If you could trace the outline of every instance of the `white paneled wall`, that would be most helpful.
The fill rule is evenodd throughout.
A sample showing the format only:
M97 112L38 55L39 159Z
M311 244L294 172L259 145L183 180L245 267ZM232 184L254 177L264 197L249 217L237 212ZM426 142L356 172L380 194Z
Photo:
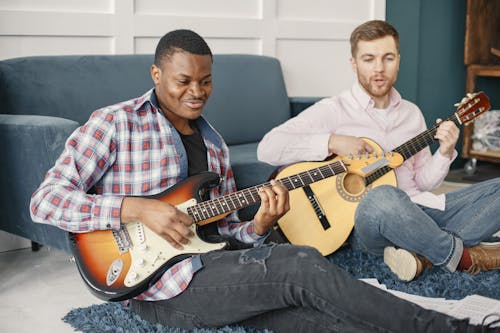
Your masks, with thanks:
M335 94L350 86L354 77L349 64L349 35L357 25L367 20L385 18L385 0L192 0L188 1L170 0L0 0L0 59L37 55L107 54L153 53L159 38L168 31L180 28L189 28L204 36L214 53L243 53L275 56L281 61L289 96L327 96ZM6 238L0 232L0 243Z
M153 53L158 39L165 33L176 28L191 28L206 38L214 53L244 53L270 55L279 58L283 66L288 92L290 96L325 96L335 94L349 86L353 78L349 64L349 36L354 27L368 19L385 19L385 0L193 0L187 1L165 0L0 0L0 59L34 55L79 54L114 54Z

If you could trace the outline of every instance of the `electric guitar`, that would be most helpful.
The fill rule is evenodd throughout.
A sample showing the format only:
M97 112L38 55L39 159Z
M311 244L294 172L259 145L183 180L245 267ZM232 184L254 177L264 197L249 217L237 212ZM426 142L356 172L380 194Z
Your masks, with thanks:
M373 188L384 184L388 185L397 186L397 181L395 173L391 168L383 167L365 177L349 171L340 175L305 186L299 191L290 192L290 209L278 222L279 229L290 243L298 245L308 245L316 248L325 256L334 252L346 241L354 226L355 211L361 199ZM453 121L457 126L470 124L474 119L489 109L490 105L489 98L482 92L469 94L457 105L457 110L451 117L445 120ZM393 150L401 155L406 160L420 151L435 141L435 136L439 123ZM316 162L304 162L290 165L282 169L276 174L277 178L285 177L292 173L296 173L314 166ZM377 154L383 151L378 144L368 138L362 138L371 145Z
M146 290L172 265L191 255L224 248L226 243L208 243L203 240L197 231L197 227L219 220L233 211L261 202L258 193L259 186L271 186L269 182L247 188L209 201L201 201L204 192L211 186L216 186L220 180L218 174L206 172L191 177L156 195L147 197L168 203L191 216L195 223L191 227L195 235L182 251L177 249L140 222L127 223L118 230L105 230L86 233L69 233L70 243L80 274L92 293L105 301L119 301L134 297ZM403 160L402 155L391 153L371 154L359 159L346 158L320 163L318 167L276 180L290 190L296 189L335 175L348 171L361 177L366 176L384 166L393 168L402 164Z

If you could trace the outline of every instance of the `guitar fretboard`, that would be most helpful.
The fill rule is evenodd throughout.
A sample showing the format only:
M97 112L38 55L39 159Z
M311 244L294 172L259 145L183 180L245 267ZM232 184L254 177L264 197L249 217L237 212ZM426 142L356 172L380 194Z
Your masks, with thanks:
M271 186L270 181L259 185L251 187L214 199L201 202L193 206L187 207L187 212L193 219L195 223L209 219L213 217L237 210L260 202L260 198L258 192L261 187ZM276 180L283 185L289 190L300 188L310 184L339 174L347 171L346 167L342 161L336 161L313 169L301 172L300 173Z
M436 140L434 137L440 124L435 124L433 127L425 131L398 147L393 150L402 155L404 160L406 160L434 142ZM386 166L379 169L373 173L366 177L366 186L372 183L393 169ZM444 120L447 121L452 121L458 126L461 124L458 117L454 113L454 115Z
M490 103L488 97L482 92L472 94L468 94L466 101L462 100L457 111L450 117L444 121L453 121L458 126L462 124L467 124L490 108ZM440 124L435 124L433 127L423 132L416 137L396 148L393 151L402 155L404 160L406 160L420 151L435 141L434 137ZM366 184L367 186L393 169L388 167L383 167L366 177Z

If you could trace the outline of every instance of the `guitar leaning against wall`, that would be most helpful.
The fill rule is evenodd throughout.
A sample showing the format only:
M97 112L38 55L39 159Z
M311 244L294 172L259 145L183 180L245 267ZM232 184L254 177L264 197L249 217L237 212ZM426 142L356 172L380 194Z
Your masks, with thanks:
M398 186L395 173L391 168L383 167L365 177L348 171L340 175L304 186L302 191L296 191L290 192L290 209L278 222L279 229L290 243L298 245L308 245L316 248L325 256L334 252L346 241L354 226L354 217L357 206L360 201L372 188L382 185ZM490 105L489 98L482 92L469 94L458 104L456 112L446 120L454 122L457 126L470 124L474 119L489 109ZM435 141L435 136L439 123L393 150L401 155L406 160L420 151ZM303 162L290 165L282 169L275 175L278 179L311 167L320 162ZM379 145L370 139L362 138L371 145L376 153L381 153L382 151Z
M221 181L217 173L205 172L188 178L161 193L148 197L166 202L191 216L195 223L191 227L195 235L182 250L175 249L166 241L140 222L122 224L120 230L103 230L84 233L69 233L70 243L80 275L93 294L106 301L118 301L131 298L148 289L169 267L190 255L224 248L227 243L207 243L197 234L197 227L219 220L234 211L260 202L258 191L259 187L270 186L269 182L238 191L221 197L201 202L202 194L211 186L215 186ZM402 165L403 159L400 154L390 152L383 154L371 154L358 159L346 157L331 161L319 163L318 167L304 170L296 174L283 177L277 180L289 190L300 188L321 180L346 172L364 177L383 167L393 168Z

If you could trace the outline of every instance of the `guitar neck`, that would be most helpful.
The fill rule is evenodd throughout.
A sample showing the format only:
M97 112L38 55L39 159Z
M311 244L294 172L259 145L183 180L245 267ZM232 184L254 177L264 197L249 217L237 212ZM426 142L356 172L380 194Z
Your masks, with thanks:
M433 127L423 132L414 138L410 140L398 147L392 150L402 155L404 160L408 159L426 147L432 144L436 139L434 138L438 128L440 124L435 124ZM366 177L366 186L372 183L376 180L392 170L394 170L386 166L379 169L375 172ZM462 125L456 114L455 114L450 117L444 120L447 121L452 121L458 126Z
M225 214L260 202L260 197L257 190L262 187L271 186L270 182L265 183L237 191L228 195L201 202L187 208L187 212L193 219L195 223L209 219L213 217ZM295 189L303 187L315 182L334 176L347 171L346 167L342 161L336 161L316 168L301 172L275 181L286 187L289 191Z

